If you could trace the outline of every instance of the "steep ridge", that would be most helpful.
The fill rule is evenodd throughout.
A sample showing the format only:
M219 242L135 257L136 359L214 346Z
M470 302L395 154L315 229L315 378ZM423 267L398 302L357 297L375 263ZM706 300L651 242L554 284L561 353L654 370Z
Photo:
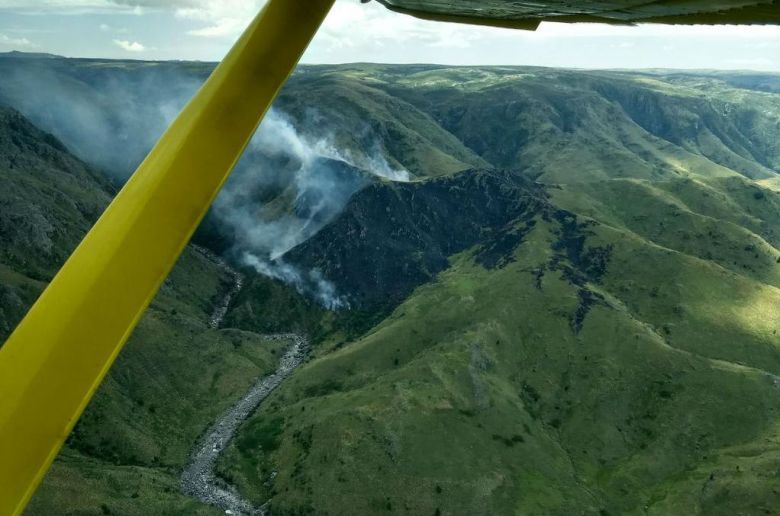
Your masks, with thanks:
M336 221L303 244L285 255L284 259L301 267L316 268L346 293L353 309L380 312L399 303L416 287L431 280L448 266L448 257L476 244L495 240L499 235L506 241L499 245L510 246L520 241L527 228L523 225L547 207L546 194L542 188L519 173L508 171L482 170L468 170L449 177L412 183L376 183L356 194ZM491 251L486 251L484 260L494 259L486 255Z
M68 153L59 141L33 126L17 112L8 108L0 108L0 242L0 301L0 342L4 341L41 290L44 282L50 280L57 264L61 263L87 230L109 200L108 183Z
M740 510L758 511L778 506L771 471L779 465L780 343L773 314L780 301L780 288L757 279L775 275L776 260L754 260L754 273L739 273L699 256L712 247L711 242L671 237L698 229L685 217L664 217L666 246L628 228L626 222L609 224L555 206L568 194L584 205L588 198L552 188L544 208L506 227L523 228L509 245L500 231L450 256L446 267L399 304L390 315L353 341L330 340L313 361L302 366L241 430L219 466L255 503L268 503L274 515L313 510L337 514L347 507L357 512L508 514L521 513L569 514L579 511L618 514L627 512L728 514ZM392 239L362 243L356 231L342 249L332 243L325 255L366 261L397 252ZM423 235L405 254L423 253L438 236L436 224L420 224ZM744 197L746 208L770 221L772 212L749 206L755 184L745 184L746 192L734 191L730 199ZM641 210L630 210L649 189L622 199L627 212L641 217ZM498 202L489 188L474 188L469 196L483 195L480 206ZM350 267L334 267L340 278L363 273ZM769 207L778 201L776 192L762 190ZM381 227L383 221L366 219L365 227ZM392 288L374 287L391 297L395 283ZM673 191L681 185L667 184L663 188ZM343 216L355 220L350 207Z
M189 462L182 472L180 480L182 493L236 514L263 514L262 509L257 509L239 495L233 487L217 479L213 470L217 458L232 439L237 428L257 407L301 362L308 348L308 342L305 337L295 334L273 334L264 336L266 340L290 342L276 369L271 375L258 379L248 392L244 395L205 432L192 452ZM208 324L213 328L220 328L231 301L241 290L243 283L243 275L228 266L223 260L204 249L198 248L200 252L209 256L234 278L233 284L215 308Z
M389 94L371 82L357 80L348 73L329 73L328 67L303 67L290 80L275 105L292 117L301 126L323 133L330 133L339 148L356 152L379 147L383 156L419 177L452 173L471 168L488 166L486 162L424 112L399 97Z
M175 470L185 464L192 445L213 419L247 391L257 377L273 371L285 343L249 332L210 329L209 322L215 306L234 285L235 276L225 270L224 262L191 246L184 253L77 426L28 509L27 514L59 514L74 511L114 511L124 514L143 514L181 511L191 514L214 514L214 510L180 494ZM0 109L0 280L0 336L3 341L113 195L111 186L101 175L70 154L60 141L41 131L15 111L6 108Z
M494 166L513 168L522 167L547 182L575 182L612 177L633 177L657 180L674 177L678 173L693 172L709 176L739 173L754 178L771 177L780 167L780 147L773 135L777 131L779 115L775 94L732 86L727 81L694 75L656 73L569 71L552 69L499 67L431 69L405 75L388 68L380 86L427 112L440 124ZM774 75L772 84L780 83Z
M446 121L436 105L457 111L473 86L474 117L461 126L443 124L487 160L521 164L516 171L474 170L405 185L375 184L356 195L331 225L284 257L294 263L318 268L339 288L351 294L353 314L389 313L388 317L364 317L364 331L327 338L311 362L299 369L241 429L218 467L257 503L267 503L274 515L309 511L480 514L540 513L771 514L779 502L771 473L780 465L780 344L774 315L779 302L777 225L780 197L770 182L752 180L776 177L772 136L778 120L769 96L751 105L721 90L682 101L697 88L677 78L659 86L655 77L637 78L639 104L598 90L608 82L598 75L582 74L589 90L580 98L568 72L538 71L540 78L558 74L562 84L532 91L548 100L513 107L522 119L502 119L502 112L534 88L511 83L538 80L469 68L456 72L473 80L456 83L445 70L427 70L387 79L380 85ZM525 139L511 132L530 127L537 132ZM719 152L713 153L709 134L717 134ZM551 184L524 183L523 174ZM464 132L483 138L484 150ZM504 136L521 146L502 145Z

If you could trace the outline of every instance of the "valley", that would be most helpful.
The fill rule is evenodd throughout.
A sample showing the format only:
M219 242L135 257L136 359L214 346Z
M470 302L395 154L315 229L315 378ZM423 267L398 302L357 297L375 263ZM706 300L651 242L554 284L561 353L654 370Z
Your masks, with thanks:
M189 463L181 474L182 493L196 498L205 503L219 507L234 514L249 514L262 513L239 495L234 488L216 479L213 469L217 458L234 436L236 429L281 382L298 366L305 355L308 345L306 337L295 334L274 334L262 336L269 341L291 342L281 358L278 367L271 375L261 378L224 414L208 429L193 451ZM216 306L208 324L213 328L219 328L223 320L232 299L241 289L243 282L243 276L231 268L220 259L205 249L197 248L201 253L211 258L233 277L233 285Z
M355 64L298 67L231 178L85 413L27 511L36 514L209 514L261 510L269 514L646 514L778 514L780 457L780 139L780 76L755 72L572 70L546 68ZM210 64L0 57L0 159L0 340L9 333L116 191L166 120L212 69ZM54 83L47 107L26 93Z
M300 363L305 354L307 345L305 337L293 334L277 334L265 336L268 340L280 340L293 342L281 358L279 365L272 374L259 380L229 411L219 418L209 430L194 451L189 464L182 473L181 480L183 493L236 514L262 514L261 510L255 508L241 497L232 487L216 480L213 469L217 458L232 439L237 428L257 407Z

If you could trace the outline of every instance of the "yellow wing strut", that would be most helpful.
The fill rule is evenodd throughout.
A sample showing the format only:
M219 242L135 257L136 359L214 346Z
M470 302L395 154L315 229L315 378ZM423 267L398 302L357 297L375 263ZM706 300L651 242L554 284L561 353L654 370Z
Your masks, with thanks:
M20 514L139 319L177 259L262 118L333 4L333 0L270 0L167 131L94 226L0 350L0 515Z

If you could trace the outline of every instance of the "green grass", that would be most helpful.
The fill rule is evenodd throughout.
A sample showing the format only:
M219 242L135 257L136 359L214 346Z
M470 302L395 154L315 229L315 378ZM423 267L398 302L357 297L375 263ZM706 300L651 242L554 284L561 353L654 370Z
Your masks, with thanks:
M167 514L212 514L203 505L178 494L178 475L202 432L250 388L257 378L273 371L287 343L283 341L267 340L255 333L236 329L211 330L207 324L213 301L224 293L230 277L199 253L188 249L143 319L79 421L62 454L36 494L27 514L50 514L64 508L80 513L90 511L104 503L117 514L145 514L163 512ZM88 481L81 478L89 472ZM134 497L137 490L143 496Z
M204 505L180 493L175 471L166 469L125 465L115 465L89 458L66 449L55 463L27 509L26 514L133 515L144 516L149 514L215 516L224 513L220 510Z
M487 270L474 263L468 252L458 257L435 282L420 287L385 320L361 338L302 365L242 430L238 442L219 463L223 473L236 481L245 495L260 503L270 498L273 513L323 512L340 513L346 506L359 513L458 514L568 514L578 511L612 514L641 513L646 506L660 514L739 510L777 506L773 473L780 464L777 443L780 390L770 374L780 372L780 342L771 314L780 303L780 289L692 255L663 247L625 228L591 225L585 248L612 246L606 274L587 288L604 299L591 306L578 333L570 324L580 305L580 288L549 267L560 232L555 223L540 221L504 268ZM268 422L285 421L279 449L246 446L253 438L262 440ZM728 473L738 460L749 481ZM546 269L537 289L534 270ZM706 483L707 497L698 496ZM279 475L269 484L272 470Z
M387 205L349 209L348 230L318 248L302 246L295 252L334 259L323 270L337 270L343 256L374 267L397 272L371 294L381 300L403 280L415 288L407 298L388 301L379 314L359 305L345 314L328 314L280 284L250 276L225 321L229 329L211 330L205 323L216 300L229 288L230 277L204 256L188 249L153 303L33 501L29 514L210 514L216 511L178 495L177 475L198 435L256 379L273 367L284 343L263 341L258 332L306 330L317 345L306 362L247 421L219 463L219 473L259 505L270 499L273 514L777 514L780 461L780 324L776 316L780 300L780 205L777 76L721 73L573 71L540 68L346 65L302 67L287 85L276 106L314 134L325 135L345 153L371 148L418 179L410 188L370 187ZM25 127L21 141L0 131L0 233L9 243L0 252L0 338L9 332L108 199L107 186L45 136ZM491 166L511 169L547 185L548 203L535 212L535 226L519 220L480 220L467 206L493 207L515 194L502 182L490 191L484 178ZM211 65L55 60L56 70L72 88L89 93L90 82L112 74L142 75L178 66L185 75L202 78ZM406 278L407 266L434 246L458 250L443 271ZM466 226L476 233L465 247L451 237ZM279 197L268 210L284 215L292 199ZM508 228L528 228L523 238L500 240ZM484 169L465 184L455 175L473 167ZM348 279L369 270L346 268L338 272ZM449 220L441 221L446 202L456 205ZM499 259L482 260L488 250Z
M337 72L331 73L326 72L311 78L306 74L294 76L288 86L282 93L277 103L278 108L291 116L293 120L314 134L328 134L341 152L351 153L356 157L373 150L388 159L389 163L405 168L414 176L423 177L448 174L476 166L483 166L487 163L425 113L407 102L376 87L372 82ZM312 116L313 105L316 114Z
M219 265L191 247L186 249L76 426L63 451L36 494L26 514L151 514L213 514L202 504L178 495L178 476L200 434L248 389L258 378L274 370L287 342L266 339L257 333L236 329L212 329L207 325L215 305L233 285L233 277ZM108 185L50 136L40 132L15 112L0 109L0 230L4 244L0 253L0 338L5 339L109 200Z

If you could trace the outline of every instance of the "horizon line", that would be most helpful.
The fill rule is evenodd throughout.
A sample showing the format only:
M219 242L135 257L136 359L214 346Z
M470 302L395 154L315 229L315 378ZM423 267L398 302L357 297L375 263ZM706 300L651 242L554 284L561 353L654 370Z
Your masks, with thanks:
M655 66L641 67L583 67L559 65L515 64L456 64L425 62L404 63L396 62L349 61L345 62L320 63L302 62L295 66L353 66L362 65L385 66L425 66L447 68L536 68L579 71L633 71L637 72L646 71L713 72L744 72L780 75L780 69L738 68L710 68L659 67ZM59 59L151 63L198 63L212 65L216 65L221 62L217 60L179 59L161 59L125 58L70 56L46 52L37 52L14 50L0 52L0 58L6 58L12 56L32 58L38 55L40 59Z

